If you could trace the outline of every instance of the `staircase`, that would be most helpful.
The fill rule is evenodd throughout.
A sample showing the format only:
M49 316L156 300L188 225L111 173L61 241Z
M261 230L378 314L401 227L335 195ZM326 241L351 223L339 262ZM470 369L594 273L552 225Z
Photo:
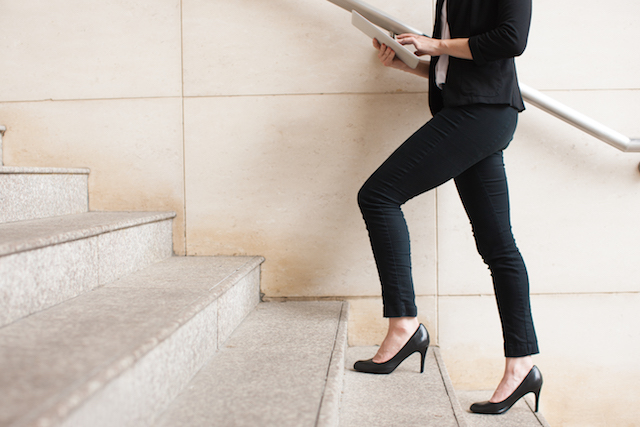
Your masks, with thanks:
M348 303L328 301L260 303L260 268L263 257L172 257L171 224L174 213L128 212L88 212L88 169L20 168L0 165L0 412L0 426L154 426L163 427L190 426L545 426L543 418L531 411L531 403L522 401L504 416L475 416L465 411L472 400L486 399L487 393L454 392L437 347L430 349L424 375L418 374L419 360L416 353L391 376L362 375L350 369L356 359L372 357L376 348L347 347Z
M259 257L172 257L172 213L126 212L88 212L88 170L0 167L0 397L0 426L100 426L146 426L168 406L259 302L259 269L263 259Z

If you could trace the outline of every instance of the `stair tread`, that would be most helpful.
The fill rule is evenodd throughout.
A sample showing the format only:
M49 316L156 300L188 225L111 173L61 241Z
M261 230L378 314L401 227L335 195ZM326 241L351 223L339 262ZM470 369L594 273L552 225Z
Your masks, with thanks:
M216 425L253 426L314 426L319 416L319 410L327 384L333 352L340 323L343 302L308 302L260 303L236 330L211 361L203 368L154 426L167 426L188 425L193 427Z
M427 354L424 373L420 374L420 355L416 352L406 360L390 375L364 374L353 370L353 365L357 360L370 359L376 352L378 347L350 347L347 351L344 386L340 418L340 427L403 425L404 427L432 425L440 427L459 426L434 353L435 348L430 348Z
M504 414L497 416L491 416L479 414L474 414L467 410L474 402L485 401L491 397L492 391L481 391L455 390L461 405L465 410L464 415L469 425L475 427L549 427L542 414L533 412L531 408L535 408L535 399L530 395L525 396L525 398L520 400L508 411Z
M243 272L253 269L264 260L260 257L174 257L153 265L107 285L20 320L0 329L0 396L0 425L8 425L23 417L33 418L46 411L68 410L103 386L111 379L132 365L228 289L233 278Z
M419 374L420 356L417 352L406 360L390 375L375 375L356 372L352 368L355 361L372 357L377 352L377 347L352 347L347 350L344 387L340 418L340 427L355 427L365 425L373 427L383 427L393 425L411 426L492 427L549 427L540 413L536 414L532 411L533 401L526 402L521 400L505 414L497 416L473 414L468 409L472 403L490 398L491 391L458 391L453 389L437 347L431 347L427 354L424 374Z
M39 248L85 238L120 229L131 227L142 224L174 218L176 213L170 212L88 212L84 213L0 224L0 256Z

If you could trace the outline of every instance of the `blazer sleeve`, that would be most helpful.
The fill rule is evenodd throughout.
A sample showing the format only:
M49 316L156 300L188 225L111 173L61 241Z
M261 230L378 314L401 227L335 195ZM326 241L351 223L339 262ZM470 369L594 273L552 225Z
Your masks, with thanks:
M532 0L497 0L498 11L496 19L498 24L494 29L469 37L469 45L475 64L483 65L491 61L512 58L522 54L526 46L531 20Z

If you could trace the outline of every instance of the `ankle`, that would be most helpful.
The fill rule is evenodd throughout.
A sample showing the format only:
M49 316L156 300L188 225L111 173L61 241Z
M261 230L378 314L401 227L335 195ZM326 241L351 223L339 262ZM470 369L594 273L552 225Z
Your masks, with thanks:
M533 360L531 356L525 356L523 357L507 357L505 363L505 370L504 374L506 378L507 377L524 378L530 371L534 365Z
M389 322L388 333L396 335L402 335L413 334L417 330L419 326L419 322L417 317L399 317L397 318L389 318Z

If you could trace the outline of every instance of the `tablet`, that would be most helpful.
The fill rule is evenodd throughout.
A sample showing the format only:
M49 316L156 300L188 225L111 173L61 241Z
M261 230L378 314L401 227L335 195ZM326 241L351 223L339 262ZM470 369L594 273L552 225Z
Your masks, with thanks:
M414 69L419 65L420 58L378 27L354 10L352 13L352 24L357 28L370 37L379 41L379 43L384 44L392 49L398 57L401 60L410 67Z

